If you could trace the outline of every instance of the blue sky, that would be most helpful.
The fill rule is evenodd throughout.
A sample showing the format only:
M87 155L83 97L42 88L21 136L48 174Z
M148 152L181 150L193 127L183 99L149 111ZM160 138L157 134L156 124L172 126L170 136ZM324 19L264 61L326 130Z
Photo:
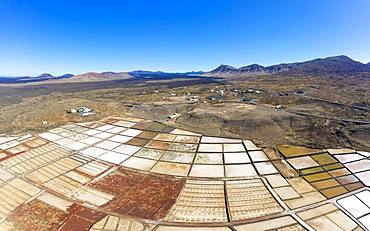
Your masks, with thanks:
M344 54L362 62L370 62L370 1L366 0L246 0L154 0L150 1L142 0L122 1L110 0L0 0L0 76L35 75L45 72L54 74L73 73L81 73L91 71L128 71L137 69L171 71L211 70L221 64L240 66L256 63L267 65L285 62L302 61L314 58Z

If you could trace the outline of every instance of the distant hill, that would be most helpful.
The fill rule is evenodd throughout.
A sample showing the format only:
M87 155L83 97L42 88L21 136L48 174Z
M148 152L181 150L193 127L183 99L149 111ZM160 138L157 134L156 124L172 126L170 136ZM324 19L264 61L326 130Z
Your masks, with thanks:
M110 81L125 80L133 78L140 79L172 78L181 77L186 77L199 76L205 72L198 71L196 72L176 73L169 73L158 71L152 71L136 70L138 71L126 72L100 72L102 73L94 72L89 72L81 74L75 75L67 74L60 76L54 76L48 73L44 73L38 76L34 77L28 77L30 76L22 77L0 77L0 84L3 83L9 84L18 83L31 83L35 84L52 83L68 83L91 82L97 82Z
M87 72L89 73L79 74L71 77L57 82L63 82L67 83L78 82L95 82L106 81L119 80L132 78L132 76L126 72L104 72L100 73L96 72Z
M214 74L229 75L233 75L238 73L239 72L239 68L234 67L229 65L225 65L223 64L221 65L215 69L210 72L204 74Z
M174 76L196 76L204 74L206 72L199 71L195 71L180 73L181 72L173 73L158 71L151 71L137 70L135 71L128 72L128 74L134 77L141 78L151 76L149 77L153 77L157 76L159 77Z
M299 63L292 69L293 71L307 73L313 72L314 73L320 72L329 73L338 73L336 74L345 73L354 73L365 72L369 71L367 66L346 56L343 55L341 56L330 57L322 59L315 59L310 61Z
M13 77L0 77L0 83L26 83L41 82L54 80L60 80L70 78L74 76L75 75L70 74L66 74L59 76L54 76L48 73L44 73L40 75L33 77L29 76Z
M75 76L72 74L66 74L59 76L54 76L48 73L44 73L36 77L28 77L30 78L45 79L43 80L48 79L62 79L69 78Z
M131 75L132 76L138 77L145 76L153 76L167 74L167 73L160 71L150 71L140 70L136 70L134 71L129 72L127 73Z
M133 77L126 72L104 72L100 73L94 72L89 72L87 73L77 75L67 74L60 76L54 76L48 73L44 73L38 76L34 77L27 76L23 77L0 77L0 83L32 83L36 84L41 83L66 83L89 82L96 82L128 79Z
M265 66L254 64L238 68L227 65L221 65L215 69L211 71L204 74L206 76L237 76L250 75L273 74L281 73L302 74L352 74L365 72L370 74L370 64L363 64L359 62L353 60L346 56L342 55L338 56L324 58L320 58L304 62L290 63L274 65L265 67Z

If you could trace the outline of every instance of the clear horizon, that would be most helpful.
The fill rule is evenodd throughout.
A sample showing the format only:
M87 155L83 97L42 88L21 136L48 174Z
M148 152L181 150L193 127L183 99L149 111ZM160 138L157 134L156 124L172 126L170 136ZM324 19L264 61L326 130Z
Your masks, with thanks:
M36 77L43 74L50 74L54 76L59 76L67 74L74 74L72 75L84 74L90 72L102 73L103 72L123 72L142 71L150 71L154 72L159 71L165 72L167 71L159 70L146 70L138 69L134 69L132 70L123 70L113 71L109 70L99 71L88 71L81 73L70 73L68 72L57 75L51 73L45 72L40 73L32 76L33 75L10 75L6 76L4 75L0 75L0 77L28 77L26 76L32 77ZM189 70L181 72L176 71L174 72L166 72L169 73L179 73L203 71L204 72L210 71L215 69L221 65L223 65L223 64L220 64L218 65L212 69L208 70ZM224 64L225 65L227 65L232 66L237 68L254 64L259 64L257 63L251 63L249 64L248 64L240 66L235 66L227 64ZM284 64L282 63L276 63L275 64L271 64L271 65ZM325 57L316 57L319 58L327 58ZM306 61L310 61L308 60L302 60L303 62ZM338 55L333 55L336 56L340 56ZM330 57L334 57L332 56L327 56ZM361 63L364 64L368 64L366 63ZM269 65L264 65L267 66L271 66ZM358 60L353 60L356 61Z
M347 1L326 0L278 1L269 0L253 1L204 0L183 2L170 0L146 1L88 1L71 0L61 1L31 0L27 1L13 0L0 1L0 27L2 31L0 38L0 76L35 76L45 73L60 75L68 73L77 74L91 72L144 70L172 72L203 71L211 70L222 64L226 64L238 67L256 63L266 66L281 63L297 62L337 55L346 55L355 60L364 63L370 62L370 30L366 29L370 23L370 2L365 0Z

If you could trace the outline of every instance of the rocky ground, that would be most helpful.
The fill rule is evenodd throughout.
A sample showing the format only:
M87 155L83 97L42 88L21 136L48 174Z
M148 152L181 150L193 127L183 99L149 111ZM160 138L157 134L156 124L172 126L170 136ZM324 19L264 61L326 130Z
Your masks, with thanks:
M262 145L269 146L277 144L288 144L303 145L315 148L342 147L352 147L362 150L370 150L370 91L370 79L358 77L305 76L297 77L260 76L229 80L168 80L164 82L150 80L151 82L137 81L126 83L102 83L82 86L78 85L58 86L48 84L29 87L25 86L0 86L0 104L2 109L0 113L0 134L31 133L36 133L73 121L96 120L107 116L129 114L155 120L210 135L231 136L252 139ZM66 113L66 110L79 106L88 106L94 108L98 114L84 118ZM221 102L211 102L207 97L213 95L220 89L224 89L225 99ZM192 104L188 103L186 97L188 93L199 96L199 102ZM175 120L168 120L167 116L173 113L181 113L180 117ZM248 93L239 90L258 89L259 93L254 92ZM241 98L247 99L249 102L240 102Z

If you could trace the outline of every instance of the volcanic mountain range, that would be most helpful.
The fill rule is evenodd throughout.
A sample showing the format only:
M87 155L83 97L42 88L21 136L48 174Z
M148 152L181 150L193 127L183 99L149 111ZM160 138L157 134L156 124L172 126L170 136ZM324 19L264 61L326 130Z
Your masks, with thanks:
M221 65L217 68L209 72L205 73L206 76L237 76L244 75L267 74L287 73L294 74L356 74L365 72L370 74L370 63L364 64L360 62L353 60L346 56L342 55L338 56L324 58L320 58L308 61L302 62L289 63L285 63L269 66L263 66L258 64L254 64L238 68L227 65Z
M197 71L199 72L169 73L158 71L141 71L143 70L128 72L90 72L76 75L68 74L60 76L56 76L46 73L40 75L36 77L25 76L23 77L0 77L0 83L17 83L40 82L48 82L52 83L65 82L97 82L104 81L121 80L133 78L140 78L148 76L154 77L157 76L182 76L223 77L260 75L283 74L304 75L308 74L313 75L327 74L348 75L365 73L370 74L370 63L364 64L354 60L344 55L315 59L303 62L285 63L268 66L264 66L257 64L253 64L237 68L232 66L223 64L211 71L207 72Z

